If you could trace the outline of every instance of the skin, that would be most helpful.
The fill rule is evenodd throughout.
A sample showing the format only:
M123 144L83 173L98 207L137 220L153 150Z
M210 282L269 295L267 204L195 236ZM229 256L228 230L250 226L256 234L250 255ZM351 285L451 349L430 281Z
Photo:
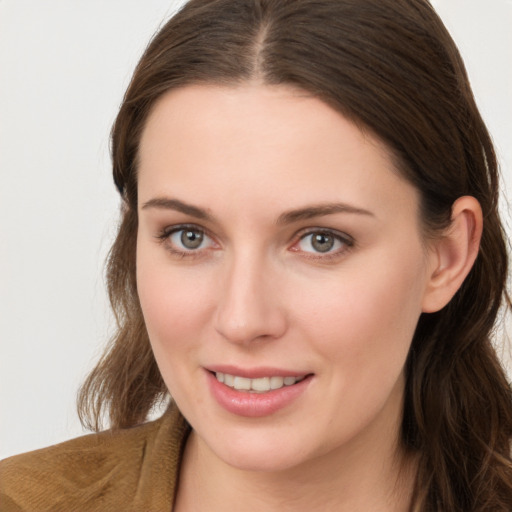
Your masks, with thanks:
M450 299L470 268L478 239L478 203L466 197L454 208L454 233L435 245L426 243L421 234L417 191L397 173L385 146L373 136L364 132L320 100L292 88L249 84L235 87L189 86L165 94L157 103L147 121L140 144L139 191L139 227L137 245L137 286L154 354L169 391L193 428L183 459L176 510L223 510L244 502L244 510L407 510L415 464L400 448L399 433L404 387L403 367L421 311L436 311ZM210 392L205 368L224 363L242 368L275 367L312 375L304 392L288 406L261 418L246 418L222 409ZM338 212L283 217L287 212L334 203L350 207ZM337 240L328 252L319 252L312 243L312 235L327 231ZM205 234L197 249L183 247L179 227ZM170 202L169 198L202 210L208 218Z

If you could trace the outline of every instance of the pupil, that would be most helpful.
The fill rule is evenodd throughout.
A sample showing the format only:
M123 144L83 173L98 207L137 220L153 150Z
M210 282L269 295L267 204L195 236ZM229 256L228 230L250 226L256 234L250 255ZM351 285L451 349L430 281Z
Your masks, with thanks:
M313 247L319 252L326 252L332 249L334 245L334 239L331 235L323 233L313 235L312 243Z
M203 240L203 234L199 232L189 231L184 230L181 235L181 241L184 246L189 249L194 249L200 246Z

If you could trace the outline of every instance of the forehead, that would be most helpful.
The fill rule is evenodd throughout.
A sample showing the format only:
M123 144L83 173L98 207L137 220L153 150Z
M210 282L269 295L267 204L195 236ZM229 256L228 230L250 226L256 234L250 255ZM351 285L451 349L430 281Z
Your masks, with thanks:
M155 195L185 195L204 204L227 200L243 207L253 201L292 207L301 202L342 201L372 203L375 207L379 203L407 201L409 209L415 206L416 196L414 188L402 179L396 171L386 146L375 137L363 131L321 100L299 90L281 86L246 85L234 87L196 85L170 91L159 99L148 118L141 139L139 158L139 194L141 202Z

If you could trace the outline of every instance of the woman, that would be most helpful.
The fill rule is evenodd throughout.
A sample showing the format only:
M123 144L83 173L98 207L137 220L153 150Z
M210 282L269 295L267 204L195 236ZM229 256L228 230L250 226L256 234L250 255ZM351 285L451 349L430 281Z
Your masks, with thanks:
M99 431L101 416L107 412L111 430L7 460L2 467L2 503L5 510L215 510L232 506L244 510L511 510L512 478L509 450L512 421L510 388L488 338L506 293L507 255L497 208L497 166L490 138L475 106L464 68L453 42L429 4L421 0L302 1L288 0L192 0L155 36L138 65L111 134L115 182L123 199L122 223L109 260L109 293L120 326L111 346L83 386L79 405L84 422ZM174 402L157 422L144 423L152 407L170 395Z

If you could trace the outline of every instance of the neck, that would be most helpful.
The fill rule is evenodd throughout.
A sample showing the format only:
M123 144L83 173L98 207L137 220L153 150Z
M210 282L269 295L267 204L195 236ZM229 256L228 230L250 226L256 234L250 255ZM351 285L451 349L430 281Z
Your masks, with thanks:
M174 510L192 512L207 511L214 512L240 508L240 503L244 503L243 510L248 512L265 510L271 512L323 510L350 511L396 512L409 510L414 479L415 467L414 460L400 449L397 434L394 443L389 443L389 435L383 434L381 443L373 444L370 451L364 441L358 440L351 445L318 457L293 468L274 472L249 471L230 466L217 457L193 431L187 443L180 474L179 490Z

